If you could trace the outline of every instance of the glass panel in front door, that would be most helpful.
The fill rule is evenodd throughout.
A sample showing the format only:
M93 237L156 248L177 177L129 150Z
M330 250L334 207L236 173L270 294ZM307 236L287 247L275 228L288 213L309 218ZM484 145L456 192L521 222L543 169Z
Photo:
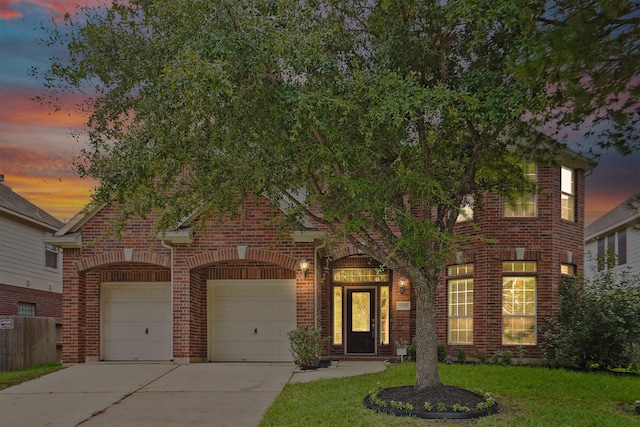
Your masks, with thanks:
M351 321L352 326L351 330L354 332L371 332L371 326L370 322L371 318L371 309L370 292L352 292L352 317Z

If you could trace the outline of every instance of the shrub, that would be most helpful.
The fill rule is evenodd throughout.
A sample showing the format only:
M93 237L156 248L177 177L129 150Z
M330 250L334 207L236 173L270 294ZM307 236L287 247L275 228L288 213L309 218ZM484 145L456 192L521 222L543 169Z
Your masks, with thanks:
M294 359L294 363L298 366L303 367L310 367L315 365L321 351L323 343L327 341L330 337L321 337L322 328L306 325L301 325L296 329L288 333L290 344L290 351Z
M561 313L558 319L549 319L549 329L544 332L545 342L543 346L546 357L554 362L558 366L583 370L595 365L602 368L625 367L633 363L636 351L635 346L640 340L640 275L630 275L630 270L617 271L606 270L594 273L593 278L587 279L582 283L574 279L563 279L560 286L561 304Z
M458 362L462 362L461 363L466 361L466 352L462 349L458 349L457 354L457 358Z

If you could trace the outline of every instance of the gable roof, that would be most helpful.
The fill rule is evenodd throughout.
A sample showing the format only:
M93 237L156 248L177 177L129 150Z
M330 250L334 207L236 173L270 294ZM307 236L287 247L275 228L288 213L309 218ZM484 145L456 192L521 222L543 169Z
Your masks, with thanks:
M29 222L40 227L53 231L57 230L65 224L29 201L11 190L12 189L0 183L0 211Z
M625 227L631 223L640 221L640 193L637 193L605 214L595 221L585 229L585 242L589 242L601 236Z

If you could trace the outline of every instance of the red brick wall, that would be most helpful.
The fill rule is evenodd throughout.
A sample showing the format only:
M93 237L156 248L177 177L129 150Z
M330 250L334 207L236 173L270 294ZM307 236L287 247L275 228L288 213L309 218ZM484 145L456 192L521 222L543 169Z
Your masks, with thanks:
M18 302L35 304L35 315L38 317L47 317L62 318L62 295L58 293L0 284L0 315L9 316L18 316Z
M576 222L561 220L560 177L560 168L538 167L538 186L542 193L538 195L538 216L530 218L504 218L502 212L502 198L495 195L484 195L484 210L475 214L483 234L489 240L484 243L476 238L461 248L465 258L474 264L474 345L447 345L449 353L455 356L458 348L464 349L468 356L492 355L498 350L509 350L515 353L516 347L512 345L502 346L502 261L516 260L515 248L526 248L524 260L537 262L537 314L536 324L538 345L543 341L543 331L547 323L545 318L558 316L560 307L559 294L560 264L568 262L567 251L572 252L573 262L578 272L583 270L584 176L582 171L576 171ZM437 302L438 342L447 344L447 287L445 274L439 287ZM536 346L525 346L525 357L542 358L542 352ZM478 235L469 224L459 224L459 232L468 236Z
M173 281L173 358L182 361L201 361L207 358L207 316L206 279L231 275L244 278L272 277L277 278L297 278L297 323L313 323L313 249L313 243L294 243L288 233L282 230L271 206L265 200L258 202L247 202L239 216L225 219L223 225L213 222L193 225L193 244L173 244L173 251L153 236L153 214L146 220L132 220L117 239L106 232L107 226L118 214L118 209L111 207L104 208L81 227L82 239L85 245L82 249L65 249L63 288L64 292L63 311L63 361L81 363L88 359L97 360L100 356L100 282L116 281L135 282ZM298 270L298 263L303 257L310 261L310 266L306 279ZM238 245L247 245L246 259L238 260ZM125 261L124 249L133 249L132 262Z
M119 214L116 208L104 208L81 228L85 248L64 250L63 361L68 362L83 362L85 357L98 358L100 353L99 283L105 281L173 281L173 352L174 358L184 360L204 360L207 356L206 280L217 278L296 278L297 324L314 324L314 243L294 243L289 234L282 229L270 204L263 200L257 202L247 202L237 217L224 219L223 226L216 222L192 225L194 243L173 245L173 251L153 236L152 215L146 220L132 221L118 240L105 232L107 225ZM516 259L515 248L526 248L525 259L538 262L537 285L537 328L545 327L545 317L557 315L559 309L558 292L561 262L567 262L567 251L571 251L577 271L581 271L583 254L584 178L580 170L576 175L576 223L560 220L560 170L540 167L539 176L538 216L534 218L502 218L502 198L492 195L485 196L483 210L475 212L485 240L480 239L480 233L469 224L461 223L457 230L471 239L460 248L467 261L474 263L474 345L447 347L453 356L458 348L463 348L469 356L490 355L497 350L515 348L502 345L502 261ZM390 296L390 346L379 348L378 358L395 356L395 344L399 339L411 340L415 333L415 311L395 311L397 301L410 301L413 310L416 304L411 283L405 295L399 292L399 277L391 273ZM333 312L330 276L322 272L318 291L318 319L326 334L331 335ZM447 307L446 276L443 275L436 299L438 332L438 342L447 344ZM347 245L333 255L332 265L351 261L347 257L357 252ZM325 348L333 357L343 357L345 348L328 344ZM310 262L307 278L303 278L297 263L303 257ZM527 347L526 357L541 357L538 347ZM247 245L246 259L238 260L238 245ZM133 263L125 262L124 248L133 249ZM538 343L543 336L538 332Z

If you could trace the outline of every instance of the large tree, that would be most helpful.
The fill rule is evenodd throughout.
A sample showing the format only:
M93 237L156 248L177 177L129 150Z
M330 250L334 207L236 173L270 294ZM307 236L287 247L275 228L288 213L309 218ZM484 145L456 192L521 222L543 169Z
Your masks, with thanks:
M99 180L94 203L122 202L124 209L122 220L154 210L160 212L159 229L170 228L195 209L218 216L234 211L247 197L266 196L275 202L286 201L291 219L307 216L410 280L417 296L417 389L440 385L437 364L434 298L438 281L455 242L453 227L466 196L491 191L508 194L529 189L519 164L517 153L551 145L540 143L538 131L552 132L580 124L599 132L600 142L626 150L638 147L638 4L625 1L533 0L432 0L420 1L378 0L132 0L115 2L107 7L89 9L50 31L50 42L66 45L66 54L54 60L45 75L50 96L67 89L85 92L89 146L78 159L79 173Z

